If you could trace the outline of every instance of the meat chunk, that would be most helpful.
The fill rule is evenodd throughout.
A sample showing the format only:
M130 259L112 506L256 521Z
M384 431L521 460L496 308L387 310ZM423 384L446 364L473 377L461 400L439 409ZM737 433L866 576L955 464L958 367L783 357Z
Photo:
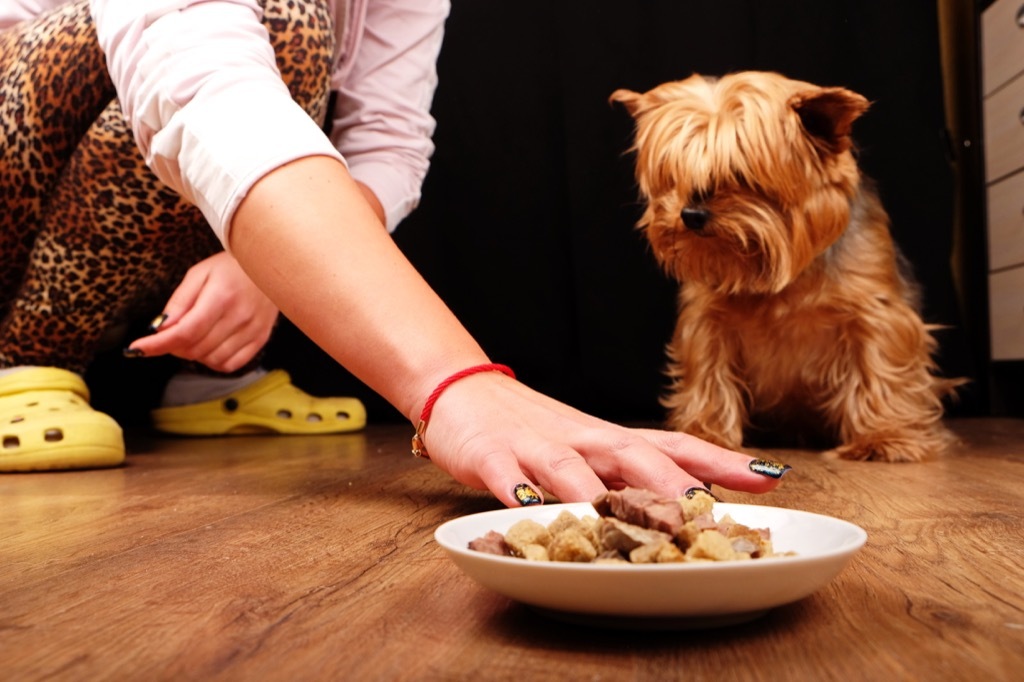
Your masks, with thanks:
M504 535L496 531L491 530L485 535L469 542L468 548L472 550L503 556L511 556L512 552L506 542Z
M646 528L653 529L675 536L684 523L683 510L678 501L661 498L651 491L634 488L626 488L622 490L610 491L598 497L592 504L602 516L612 516L625 522Z
M599 523L598 530L601 546L606 549L614 550L626 555L639 546L650 544L659 545L665 542L672 542L673 536L658 530L644 528L633 524L627 523L615 518L607 517Z

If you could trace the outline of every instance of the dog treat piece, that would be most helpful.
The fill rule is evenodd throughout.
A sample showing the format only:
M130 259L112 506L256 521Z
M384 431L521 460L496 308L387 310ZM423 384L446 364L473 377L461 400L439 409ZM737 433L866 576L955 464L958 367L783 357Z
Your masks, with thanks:
M726 561L750 558L750 554L744 555L736 552L728 538L716 530L709 530L699 534L693 543L686 551L686 558L692 560Z
M469 549L538 561L601 563L662 563L751 560L777 556L772 547L769 529L752 528L736 522L727 514L717 523L712 514L714 499L709 493L698 492L692 496L669 500L645 490L627 488L602 494L593 504L600 516L579 518L564 509L547 527L533 520L523 520L514 524L504 536L494 531L469 543Z
M686 560L686 557L679 547L673 543L668 541L659 542L642 545L636 548L629 553L629 562L634 564L647 563L661 563L682 562Z
M568 528L554 535L548 548L548 553L550 561L579 562L593 562L597 557L597 550L594 544L585 533L578 529Z
M518 522L511 527L505 535L505 540L514 555L537 560L547 560L547 554L546 548L551 543L551 534L545 526L532 520L527 519Z
M715 530L719 529L719 524L714 519L710 511L699 514L685 524L675 538L681 548L685 549L692 545L700 534L706 531Z
M551 560L548 553L547 547L537 544L527 544L520 549L522 558L533 561L549 561Z
M559 535L563 533L578 533L582 535L595 547L599 544L597 533L597 519L593 517L585 517L581 519L567 511L563 510L555 520L547 527L549 532L552 536L553 540Z
M620 553L613 551L605 551L598 555L594 562L595 563L610 564L626 564L630 563L629 559L623 557Z
M741 524L736 523L730 516L726 515L718 524L718 530L729 539L735 551L749 554L753 558L770 555L773 551L768 531L764 529L753 529Z
M712 511L715 499L710 493L698 490L692 497L683 497L679 498L678 503L682 507L683 517L686 521L690 521L702 515L710 515Z

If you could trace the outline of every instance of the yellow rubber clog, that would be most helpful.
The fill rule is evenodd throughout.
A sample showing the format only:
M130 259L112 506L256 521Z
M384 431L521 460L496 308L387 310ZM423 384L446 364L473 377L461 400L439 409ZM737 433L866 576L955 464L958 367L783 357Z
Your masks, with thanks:
M70 371L47 367L29 367L0 378L0 472L80 469L118 466L125 461L125 449L122 430L114 419L93 409L89 404L89 392L82 378Z
M156 409L151 412L154 428L160 432L177 435L204 436L260 434L309 435L349 432L361 429L366 425L366 410L357 398L321 398L308 395L293 385L287 372L275 369L259 380L239 390L217 399L194 404Z

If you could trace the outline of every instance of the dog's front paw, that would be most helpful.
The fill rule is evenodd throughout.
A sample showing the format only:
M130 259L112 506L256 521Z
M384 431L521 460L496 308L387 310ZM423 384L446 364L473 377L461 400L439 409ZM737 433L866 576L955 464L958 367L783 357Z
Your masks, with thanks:
M853 440L825 453L827 459L840 459L860 461L874 461L895 463L904 462L918 462L932 459L946 452L955 439L944 427L928 431L917 431L904 434L890 434L885 437L866 438Z

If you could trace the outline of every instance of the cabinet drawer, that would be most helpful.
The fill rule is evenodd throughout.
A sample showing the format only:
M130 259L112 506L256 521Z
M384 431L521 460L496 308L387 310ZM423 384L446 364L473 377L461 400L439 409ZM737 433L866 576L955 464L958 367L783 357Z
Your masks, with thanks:
M988 187L988 234L989 268L994 270L1024 264L1024 172L1020 172L1007 179Z
M987 9L982 16L982 82L983 94L986 95L1014 77L1024 70L1024 29L1020 23L1024 18L1022 11L1024 0L999 0Z
M1024 267L991 274L989 278L990 294L991 345L993 360L1013 360L1024 359Z
M1024 165L1024 95L1024 77L1019 77L984 100L984 124L986 180L991 182L1013 173Z

